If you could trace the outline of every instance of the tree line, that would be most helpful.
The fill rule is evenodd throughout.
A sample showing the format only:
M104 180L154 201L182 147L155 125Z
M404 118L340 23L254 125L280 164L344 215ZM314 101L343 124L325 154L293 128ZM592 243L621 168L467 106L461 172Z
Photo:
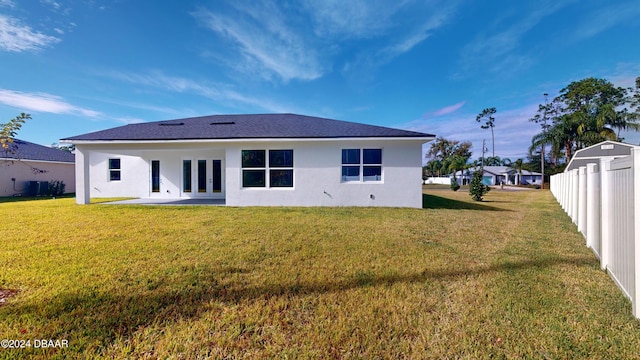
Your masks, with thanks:
M485 109L477 115L476 121L480 123L482 129L490 129L492 137L492 156L482 157L471 162L471 142L451 140L440 137L434 140L425 156L428 161L424 169L424 176L443 176L474 167L485 166L508 166L520 172L525 169L550 175L562 171L576 151L606 140L625 141L621 136L622 131L640 131L640 77L635 78L635 87L618 87L605 79L590 77L571 83L562 89L556 97L549 101L548 94L544 94L544 103L539 104L537 113L528 120L540 124L540 132L533 136L527 158L512 160L495 155L494 129L496 122L495 115L497 111L495 107Z
M541 125L541 131L533 137L529 151L531 155L543 156L545 147L550 150L544 161L550 165L550 173L561 172L577 150L594 145L605 140L622 141L621 132L627 130L640 131L640 77L635 78L635 87L624 88L615 86L609 81L592 77L571 83L560 91L559 95L549 102L545 93L545 103L539 104L537 113L529 120Z

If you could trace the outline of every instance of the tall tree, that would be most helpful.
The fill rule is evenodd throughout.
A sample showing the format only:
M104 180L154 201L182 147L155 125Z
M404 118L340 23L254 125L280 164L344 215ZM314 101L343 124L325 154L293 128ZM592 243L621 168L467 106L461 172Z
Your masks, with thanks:
M626 122L622 126L626 129L631 129L636 131L640 131L640 77L635 78L635 88L628 88L629 97L627 99L628 104L630 105L631 111L627 115Z
M493 116L497 111L495 107L494 107L484 109L481 113L477 115L476 120L478 122L484 121L484 124L480 126L483 129L491 129L492 141L492 157L495 157L495 148L494 133L495 119Z
M551 125L550 122L550 115L552 112L552 103L548 103L548 93L544 93L544 105L539 105L538 112L533 118L528 120L534 122L541 126L542 132L543 135L547 133ZM540 170L542 174L541 188L544 189L545 158L545 152L547 144L543 142L540 144Z
M551 112L552 116L547 119L552 121L549 127L533 137L532 142L532 148L550 145L553 156L559 157L564 151L565 162L569 161L576 150L592 145L605 140L620 140L618 134L620 130L640 130L639 120L633 115L636 111L630 112L623 106L629 103L633 104L633 97L626 96L629 90L621 87L616 87L605 79L587 78L582 80L570 83L567 87L563 88L551 104L540 105L539 111ZM542 115L538 113L538 117L534 116L531 121L542 120Z
M449 140L442 137L438 137L431 143L430 148L425 157L429 160L426 167L432 171L436 169L440 171L455 171L460 170L472 155L471 149L472 143L467 141L461 142L454 140ZM463 165L459 165L462 161Z
M31 119L30 114L22 113L16 117L12 119L8 122L0 125L0 145L3 151L11 153L16 152L11 146L17 133L26 120Z
M443 161L455 155L459 155L468 159L471 155L471 148L472 144L468 141L462 142L455 140L449 140L442 137L438 137L431 143L430 148L426 155L426 158L432 160L438 160Z
M627 90L621 87L616 87L605 79L587 78L576 82L573 82L561 90L558 98L564 105L564 114L562 114L562 121L577 128L577 137L574 145L576 149L592 145L605 140L619 140L614 128L622 128L626 116L624 110L616 110L625 103Z

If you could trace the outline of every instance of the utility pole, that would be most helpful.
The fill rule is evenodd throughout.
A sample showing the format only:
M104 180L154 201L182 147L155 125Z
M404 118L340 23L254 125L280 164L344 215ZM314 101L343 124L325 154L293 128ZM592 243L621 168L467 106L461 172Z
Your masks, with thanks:
M484 169L484 160L486 148L485 143L485 139L483 139L482 150L481 167L482 172Z
M545 176L545 145L543 142L541 152L541 170L542 174L541 181L541 190L544 190ZM543 95L545 100L545 105L543 119L543 124L542 126L543 130L543 134L546 132L547 124L548 99L548 93L544 93Z

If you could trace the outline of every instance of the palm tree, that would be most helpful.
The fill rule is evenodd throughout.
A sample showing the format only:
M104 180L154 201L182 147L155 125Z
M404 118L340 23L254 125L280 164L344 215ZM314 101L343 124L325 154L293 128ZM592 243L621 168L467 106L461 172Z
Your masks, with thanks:
M533 154L535 151L543 146L550 146L549 158L549 162L554 165L554 166L558 164L558 160L563 156L562 149L563 149L562 134L560 134L556 131L550 131L551 129L541 133L535 135L532 139L532 143L528 151Z
M462 178L464 169L467 164L467 158L458 155L454 155L451 159L450 164L449 162L448 169L449 171L453 171L454 175L454 179L458 170L462 171L461 172L461 178Z
M427 163L427 170L434 176L441 176L442 164L443 163L439 160L432 160Z
M486 157L484 160L484 166L501 166L502 164L502 159L498 156L493 156L489 157Z
M523 159L519 158L511 163L508 168L510 168L517 171L518 175L518 180L516 185L520 185L522 182L522 170L525 170L527 166Z

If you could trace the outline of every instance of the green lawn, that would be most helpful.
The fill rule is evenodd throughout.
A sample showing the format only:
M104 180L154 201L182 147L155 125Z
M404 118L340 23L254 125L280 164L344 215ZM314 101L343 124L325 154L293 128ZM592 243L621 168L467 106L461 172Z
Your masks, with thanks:
M0 339L39 339L68 340L68 349L0 349L0 358L46 357L173 358L467 358L634 358L640 354L640 322L632 317L630 303L615 286L548 191L491 191L482 203L472 203L467 192L425 187L425 209L337 208L258 208L119 206L97 204L78 206L70 199L44 200L0 203L0 289L19 291L0 305Z

